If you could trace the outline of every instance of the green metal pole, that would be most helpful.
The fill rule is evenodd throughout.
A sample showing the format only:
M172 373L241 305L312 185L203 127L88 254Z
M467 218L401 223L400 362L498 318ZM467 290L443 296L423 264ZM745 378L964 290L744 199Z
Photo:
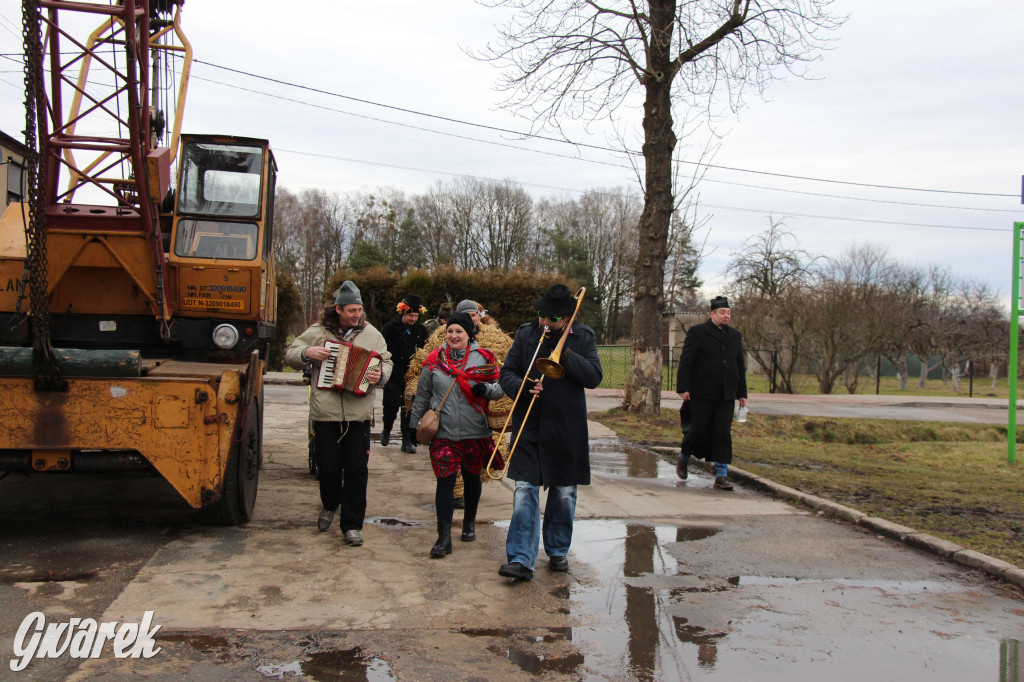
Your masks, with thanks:
M1008 424L1008 462L1015 463L1017 387L1018 363L1018 334L1019 330L1021 257L1021 235L1024 228L1024 223L1016 222L1014 226L1013 265L1010 328L1010 340L1008 378L1009 395Z

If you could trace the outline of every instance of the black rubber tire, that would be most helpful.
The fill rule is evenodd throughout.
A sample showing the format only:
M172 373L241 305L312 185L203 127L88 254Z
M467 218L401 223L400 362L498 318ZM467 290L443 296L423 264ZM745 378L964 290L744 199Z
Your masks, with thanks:
M240 436L231 448L224 478L223 493L218 501L202 509L201 516L204 522L211 525L230 526L242 525L250 520L254 508L258 485L259 468L262 460L262 406L259 399L253 398L244 420L239 419L237 428L241 432Z

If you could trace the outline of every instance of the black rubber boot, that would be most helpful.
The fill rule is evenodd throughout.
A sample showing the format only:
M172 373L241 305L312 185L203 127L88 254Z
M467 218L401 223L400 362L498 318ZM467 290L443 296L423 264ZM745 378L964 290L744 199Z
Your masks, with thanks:
M387 446L390 441L390 436L393 425L393 420L382 422L382 426L380 442L381 446Z
M446 523L438 522L437 526L438 532L438 538L435 544L430 551L431 558L443 558L452 552L451 527L451 523Z
M466 542L471 542L476 539L475 528L475 519L471 518L464 518L462 528L461 541Z
M417 443L415 431L414 429L403 429L403 444L401 450L406 453L416 453L416 449Z

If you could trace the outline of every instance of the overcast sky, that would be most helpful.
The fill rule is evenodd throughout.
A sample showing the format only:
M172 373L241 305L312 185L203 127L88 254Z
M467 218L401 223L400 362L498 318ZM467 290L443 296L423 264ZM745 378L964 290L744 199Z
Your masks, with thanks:
M850 16L834 43L810 68L814 80L790 79L770 85L767 102L751 95L740 113L718 123L726 133L712 164L751 172L712 168L699 188L706 254L700 274L713 291L730 256L748 237L767 228L770 215L781 218L809 252L835 256L853 244L882 244L893 258L907 264L949 263L957 272L982 278L1009 300L1013 221L1024 221L1021 203L1024 94L1024 52L1017 46L1024 21L1024 3L989 0L837 0L835 10ZM337 0L312 5L261 0L187 0L182 20L196 57L183 130L269 138L278 159L281 184L294 191L313 186L341 192L389 186L414 194L461 174L520 182L535 196L576 196L587 189L637 186L633 171L612 154L545 141L525 139L444 119L525 132L528 123L499 108L496 68L466 56L464 49L483 49L501 15L468 0L364 2ZM21 140L24 123L20 67L20 13L17 3L7 0L0 10L0 129ZM580 142L606 147L610 128L597 126L588 135L574 128ZM925 192L793 179L779 174L944 192ZM639 125L640 111L620 110L615 115Z

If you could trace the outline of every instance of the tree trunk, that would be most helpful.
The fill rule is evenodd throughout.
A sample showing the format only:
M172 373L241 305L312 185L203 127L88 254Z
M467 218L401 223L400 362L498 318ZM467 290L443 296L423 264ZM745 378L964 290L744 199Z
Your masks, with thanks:
M993 359L990 363L990 367L989 371L991 382L991 389L994 393L997 387L999 372L999 366L997 362Z
M921 359L921 366L918 384L918 389L925 390L929 369L929 355L919 356Z
M631 412L647 415L660 414L661 381L661 335L664 304L664 278L668 234L673 206L672 157L676 143L671 112L671 86L675 73L670 52L675 9L675 0L650 0L651 41L649 50L650 68L644 80L645 96L643 121L646 201L639 225L639 246L635 272L634 310L632 326L633 356L631 369L626 381L624 406Z
M897 356L895 364L897 376L899 383L899 391L906 391L909 375L909 371L907 365L907 360L906 353L900 352Z

